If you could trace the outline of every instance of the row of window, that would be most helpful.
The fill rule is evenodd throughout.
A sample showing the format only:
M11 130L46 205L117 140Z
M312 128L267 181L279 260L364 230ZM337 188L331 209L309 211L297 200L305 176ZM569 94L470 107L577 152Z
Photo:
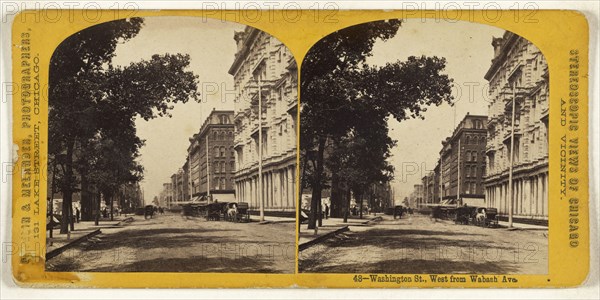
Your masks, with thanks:
M477 162L478 160L478 151L466 151L465 154L465 160L468 162L472 162L470 161ZM485 159L485 152L483 151L481 151L481 159Z
M467 135L465 139L465 144L481 145L485 145L487 143L486 140L486 136L475 136Z
M213 140L233 140L234 138L233 131L213 131Z
M478 175L482 177L486 176L485 175L485 166L480 167L474 166L465 166L465 177L469 178L472 177L477 177ZM477 170L479 169L480 171ZM479 171L479 175L478 173Z
M222 190L227 189L226 180L226 178L224 177L214 177L214 179L213 179L215 183L214 188L217 190Z
M478 184L475 182L465 182L465 187L464 192L467 194L477 194Z
M227 163L225 162L213 162L213 172L216 173L225 173L227 172L226 167ZM229 172L234 172L235 168L235 163L234 161L230 161L229 164Z
M230 146L229 149L227 147L223 146L219 147L214 147L214 156L217 157L226 157L227 155L227 151L229 151L229 153L230 157L234 157L235 154L234 153L233 146Z

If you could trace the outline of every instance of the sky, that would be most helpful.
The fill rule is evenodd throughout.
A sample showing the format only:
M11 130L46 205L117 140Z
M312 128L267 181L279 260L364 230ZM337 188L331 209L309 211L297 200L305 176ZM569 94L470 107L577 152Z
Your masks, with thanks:
M399 143L392 151L391 163L396 167L393 185L397 203L412 192L413 185L418 183L426 172L433 169L438 158L442 140L451 134L455 126L467 114L487 114L487 81L483 78L493 58L492 37L501 37L504 31L496 27L460 21L452 23L444 20L434 20L408 19L403 23L395 37L385 42L379 41L374 45L372 57L368 58L367 64L379 65L421 55L445 57L447 61L446 73L454 80L453 94L456 98L454 108L447 104L429 108L424 114L425 120L407 120L400 123L393 119L389 120L390 136ZM176 105L172 111L172 118L162 117L148 121L136 120L138 136L147 142L142 148L140 161L145 169L142 186L147 204L161 192L163 183L184 164L190 136L196 133L211 109L233 109L232 99L222 99L221 94L208 92L208 88L218 85L233 89L233 77L227 72L233 60L236 49L233 33L244 29L243 25L216 20L188 17L150 17L145 19L144 26L136 37L118 46L113 63L123 65L149 58L154 54L177 53L189 54L191 58L190 70L199 76L199 90L203 96L201 103L191 102Z
M144 166L144 179L141 184L144 191L145 202L149 203L161 193L163 183L170 181L170 176L184 165L190 137L197 132L212 109L223 109L234 110L232 98L222 98L220 93L212 90L212 87L225 85L229 90L233 89L233 77L227 73L237 48L233 36L235 31L242 31L245 26L235 23L208 19L188 17L147 17L138 36L117 46L113 64L124 66L137 61L150 59L153 54L178 53L189 54L191 59L189 70L199 76L198 90L202 95L202 101L198 103L193 101L183 104L176 104L171 112L172 117L161 117L148 121L136 119L137 135L146 142L141 149L140 163Z
M384 65L388 62L404 60L410 56L433 56L444 57L448 60L445 73L454 80L453 94L455 98L455 107L445 104L429 107L424 114L424 120L418 119L405 120L400 123L393 118L388 122L390 137L398 141L392 152L391 164L395 167L395 178L392 184L394 190L396 203L398 203L412 192L414 184L420 183L423 176L435 167L441 148L441 141L450 136L455 126L469 113L473 115L487 115L488 106L487 89L488 83L484 78L493 57L492 37L501 37L505 31L500 28L462 21L456 22L428 19L408 19L403 23L395 37L387 41L378 41L374 46L372 55L366 62L371 65Z

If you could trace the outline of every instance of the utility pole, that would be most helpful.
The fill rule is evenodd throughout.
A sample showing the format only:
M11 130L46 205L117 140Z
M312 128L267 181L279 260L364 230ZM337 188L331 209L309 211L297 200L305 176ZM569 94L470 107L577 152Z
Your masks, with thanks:
M461 140L459 136L458 147L458 157L457 172L458 170L457 179L457 204L459 204L458 202L460 198L461 178L461 154ZM461 203L460 203L461 205L463 204Z
M262 90L261 75L259 74L257 79L258 91L258 133L259 145L258 179L259 208L260 212L260 220L261 222L265 220L264 211L264 205L262 177L263 152L262 137Z
M209 132L207 129L206 138L206 160L207 180L207 201L211 202L210 201L210 173L209 154L209 144L208 146L209 138Z
M509 167L508 192L509 209L508 226L509 228L513 227L513 179L512 181L513 175L513 169L514 147L514 138L515 116L515 93L516 83L513 83L512 90L512 107L511 124L510 147Z

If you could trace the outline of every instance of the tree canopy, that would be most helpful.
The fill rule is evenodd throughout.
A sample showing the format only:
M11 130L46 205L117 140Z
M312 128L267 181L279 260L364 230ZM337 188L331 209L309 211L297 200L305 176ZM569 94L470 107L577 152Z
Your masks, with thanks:
M192 100L199 101L198 77L187 69L190 62L190 55L178 54L153 55L150 60L134 62L127 66L116 66L111 63L118 43L123 43L136 36L143 26L143 18L133 18L104 23L85 29L69 37L59 45L51 60L49 96L49 152L57 190L63 193L63 216L68 215L72 201L72 193L77 191L82 178L98 187L105 197L110 199L120 185L140 181L143 175L143 168L138 164L139 150L145 142L136 135L135 118L147 120L162 116L169 116L174 103ZM67 232L66 222L62 222L61 233Z
M330 172L360 197L370 183L388 180L393 177L393 168L388 162L391 148L397 143L388 136L388 120L391 116L399 121L421 117L429 105L439 105L444 102L450 103L452 99L451 93L452 79L443 73L446 63L444 58L420 56L411 56L405 61L398 60L382 66L368 66L365 61L371 54L376 41L384 41L395 36L401 25L401 20L383 20L356 25L337 31L320 40L307 54L302 66L301 87L301 160L311 160L311 170L304 172L307 182L302 185L312 187L312 216L318 210L323 184ZM315 217L309 219L309 228L315 228ZM338 188L333 184L332 189Z

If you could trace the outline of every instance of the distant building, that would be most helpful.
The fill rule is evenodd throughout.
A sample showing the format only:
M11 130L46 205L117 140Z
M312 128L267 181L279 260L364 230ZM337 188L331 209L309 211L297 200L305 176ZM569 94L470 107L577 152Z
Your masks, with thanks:
M163 183L163 188L161 192L160 191L159 199L160 205L164 207L169 207L170 203L172 200L172 187L170 182L168 183Z
M171 174L172 197L170 200L168 207L171 208L176 207L190 200L186 199L186 195L185 190L188 187L184 186L185 178L186 175L182 167L177 172L172 175Z
M409 205L410 207L419 208L424 207L425 205L423 197L423 185L421 184L414 184L412 193L409 195L408 199Z
M483 206L485 202L483 180L485 173L486 163L485 154L487 130L485 126L487 123L487 116L480 116L467 114L455 129L452 135L442 142L443 147L440 153L441 160L440 162L442 195L442 199L459 199L465 204Z
M422 178L423 192L423 202L426 204L435 204L440 202L440 193L439 170L439 162L433 171L431 171Z
M369 196L370 200L369 208L376 212L383 212L387 208L394 206L393 196L393 192L390 183L391 182L380 182L371 184Z
M495 54L490 67L485 76L490 83L489 94L491 102L489 106L489 120L487 126L488 138L486 151L487 157L487 174L485 178L485 192L488 206L497 208L502 215L508 215L509 201L513 198L513 213L515 218L548 220L548 81L549 77L547 62L539 49L526 39L507 31L502 38L494 38L492 42ZM512 115L513 98L515 103L513 162L513 189L512 196L508 195L508 183L511 141Z
M297 65L293 56L287 47L273 36L254 28L246 27L244 31L235 33L234 37L238 49L229 71L233 76L236 92L234 123L235 127L235 139L234 144L236 156L235 188L237 201L248 202L253 210L259 209L261 198L266 211L284 211L295 212L296 202L296 159L298 88ZM259 145L262 145L262 191L258 191ZM259 127L258 112L259 88L262 101L262 141L259 141Z
M198 200L201 196L206 196L208 190L214 200L222 202L230 202L235 201L234 179L235 169L235 157L233 148L234 138L234 127L233 120L234 112L229 110L213 110L204 122L198 133L193 135L190 139L190 144L188 148L189 168L186 172L191 179L186 185L188 191L192 196L194 200Z

